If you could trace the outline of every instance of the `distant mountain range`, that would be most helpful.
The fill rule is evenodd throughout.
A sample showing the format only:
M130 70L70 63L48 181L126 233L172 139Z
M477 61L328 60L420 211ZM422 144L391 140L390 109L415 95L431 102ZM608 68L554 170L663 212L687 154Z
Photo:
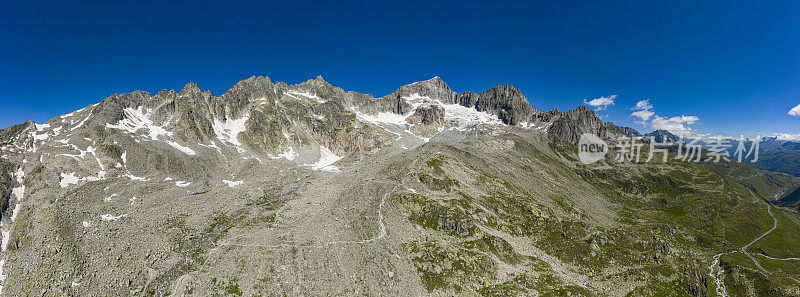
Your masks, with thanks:
M785 173L795 176L800 177L800 143L788 141L780 141L773 138L766 138L761 144L759 160L752 165L760 169L778 172Z

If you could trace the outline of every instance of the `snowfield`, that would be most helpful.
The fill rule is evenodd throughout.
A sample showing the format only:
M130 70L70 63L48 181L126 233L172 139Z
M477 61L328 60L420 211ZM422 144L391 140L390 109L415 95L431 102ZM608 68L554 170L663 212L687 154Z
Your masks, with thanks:
M320 152L320 157L319 161L315 163L310 165L312 169L317 170L329 172L339 172L340 170L338 167L331 165L341 159L342 157L336 155L326 147L321 145L319 146Z
M221 121L215 118L214 120L213 129L216 135L221 141L226 142L237 147L240 151L242 145L238 139L238 134L246 130L245 124L250 117L246 116L239 119L228 119L224 122Z
M121 130L130 134L136 134L139 130L143 129L147 130L146 137L154 141L162 141L188 155L196 155L196 152L190 148L181 145L170 139L172 137L173 133L166 130L164 125L161 126L157 125L152 121L151 116L152 111L149 109L145 109L141 106L135 109L129 107L124 109L125 118L114 124L107 123L105 127ZM164 138L163 140L158 137Z

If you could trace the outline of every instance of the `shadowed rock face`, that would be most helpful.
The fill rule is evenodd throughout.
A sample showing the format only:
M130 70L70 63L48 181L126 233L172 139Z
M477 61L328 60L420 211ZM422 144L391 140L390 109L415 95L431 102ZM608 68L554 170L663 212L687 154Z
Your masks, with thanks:
M480 96L479 94L471 91L466 91L458 97L455 103L459 104L466 107L474 107L476 104Z
M417 107L413 114L407 118L407 122L413 125L412 128L412 132L416 133L423 137L429 137L434 135L439 132L440 129L444 127L445 123L445 112L443 108L437 105L426 105Z
M532 115L538 112L527 100L518 89L511 85L502 85L483 92L479 95L475 104L476 109L498 115L503 122L510 125L515 125L529 120ZM462 101L470 101L468 99Z
M14 183L12 176L10 174L13 170L15 166L0 159L0 220L2 220L4 216L7 212L11 197L12 191L12 186Z
M780 205L800 210L800 187L798 187L798 188L781 198L780 199L777 203Z
M634 129L629 127L619 126L614 125L612 122L606 122L605 125L611 130L616 129L614 128L619 129L620 133L628 137L641 137L642 135L641 133Z
M594 134L604 138L616 137L626 135L626 133L618 127L610 123L605 124L596 115L594 111L584 106L567 112L560 112L556 110L549 112L544 118L551 120L553 124L550 127L549 134L552 138L570 143L577 143L581 134L586 133Z
M665 164L578 164L575 153L557 144L575 143L583 132L608 137L639 134L634 130L603 121L585 106L568 112L536 110L519 90L508 84L480 92L454 92L439 77L401 87L382 98L334 87L321 77L293 85L255 76L239 82L219 97L191 82L179 91L163 90L154 95L141 91L111 96L96 104L38 125L32 121L0 130L0 220L4 238L3 294L16 295L195 296L218 295L396 295L604 296L689 294L703 296L712 291L710 273L716 255L737 250L772 227L772 216L748 187L771 196L794 184L787 176L760 173L739 163L723 164L729 169L710 169L674 159ZM793 292L785 270L772 269L768 278L752 268L748 257L722 256L724 279L759 285L729 288L762 292ZM787 257L799 246L766 236L750 248L775 257ZM781 217L776 234L800 233L792 217Z
M651 132L643 135L648 142L651 137L654 137L657 142L677 142L679 139L679 137L666 130L656 130Z
M418 122L427 125L440 125L444 123L445 119L445 112L441 107L434 105L429 106L422 106L417 108L412 116L408 121L414 123Z

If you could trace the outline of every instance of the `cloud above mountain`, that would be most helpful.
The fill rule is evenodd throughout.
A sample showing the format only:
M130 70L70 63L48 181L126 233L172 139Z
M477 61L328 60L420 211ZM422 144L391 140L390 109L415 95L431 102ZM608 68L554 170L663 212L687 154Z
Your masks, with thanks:
M637 102L636 107L630 109L635 111L630 115L640 118L642 121L642 123L650 119L654 114L653 110L652 112L653 107L650 103L648 99Z
M795 134L785 133L773 133L773 134L778 140L791 141L800 141L800 133ZM798 105L792 108L788 113L789 115L793 116L800 117L800 104L798 104Z
M665 118L657 115L655 115L652 120L649 124L652 129L657 130L666 130L676 135L681 136L695 136L693 131L688 125L694 124L699 121L699 117L695 116L678 116L669 118Z
M775 133L775 135L778 140L793 141L800 141L800 133L796 134L779 133Z
M605 96L593 99L589 101L585 100L584 98L584 103L594 108L598 111L606 109L608 106L612 106L615 104L614 101L617 96L618 95L612 95L605 97Z
M692 115L688 116L684 115L672 117L663 117L655 114L653 110L653 106L648 99L637 102L637 103L631 110L635 111L630 115L641 119L637 123L647 126L654 130L666 130L678 136L691 137L699 136L688 126L696 123L701 119L697 116Z
M794 116L800 116L800 104L798 104L798 105L791 109L788 113L789 115Z

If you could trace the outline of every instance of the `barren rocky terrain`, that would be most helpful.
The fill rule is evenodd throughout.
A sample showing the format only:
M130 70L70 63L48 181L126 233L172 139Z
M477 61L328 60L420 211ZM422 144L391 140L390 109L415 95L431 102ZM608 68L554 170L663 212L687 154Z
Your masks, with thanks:
M40 123L28 122L0 130L0 199L2 230L2 294L13 296L425 296L800 296L800 214L771 204L796 189L799 179L733 162L709 166L672 159L665 163L619 163L609 160L590 165L578 163L575 144L582 132L608 138L632 134L631 129L604 122L585 106L567 112L538 110L512 85L499 86L482 92L453 92L439 77L400 87L396 92L379 98L334 87L320 77L295 85L252 76L218 97L190 82L181 91L139 92L112 95L95 105Z

